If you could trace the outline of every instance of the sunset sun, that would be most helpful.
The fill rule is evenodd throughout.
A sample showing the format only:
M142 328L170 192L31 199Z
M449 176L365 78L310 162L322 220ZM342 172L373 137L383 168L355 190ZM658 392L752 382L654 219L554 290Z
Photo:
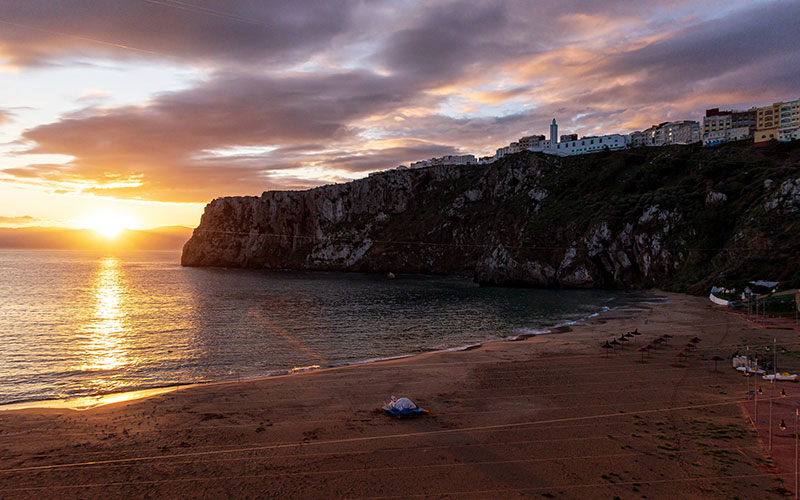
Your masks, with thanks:
M96 214L86 221L86 226L101 235L107 238L113 238L120 234L123 230L131 228L133 221L130 216L112 213Z

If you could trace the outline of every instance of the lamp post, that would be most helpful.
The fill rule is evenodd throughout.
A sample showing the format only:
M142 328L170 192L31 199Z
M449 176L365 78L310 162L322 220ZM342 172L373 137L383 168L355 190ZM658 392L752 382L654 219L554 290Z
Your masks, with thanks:
M777 379L776 378L777 372L777 355L776 338L773 338L773 373L775 377L773 380Z
M775 381L774 377L771 383L770 395L769 414L769 451L772 452L772 405L774 394L774 389Z

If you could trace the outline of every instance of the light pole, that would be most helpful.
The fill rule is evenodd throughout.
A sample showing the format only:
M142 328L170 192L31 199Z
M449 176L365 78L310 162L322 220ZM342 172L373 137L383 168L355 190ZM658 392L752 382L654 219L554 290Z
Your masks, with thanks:
M772 405L774 394L774 390L775 380L774 378L771 382L770 396L769 413L769 451L772 452Z
M777 355L776 338L773 338L773 373L775 377L773 380L777 379L776 378L777 372Z

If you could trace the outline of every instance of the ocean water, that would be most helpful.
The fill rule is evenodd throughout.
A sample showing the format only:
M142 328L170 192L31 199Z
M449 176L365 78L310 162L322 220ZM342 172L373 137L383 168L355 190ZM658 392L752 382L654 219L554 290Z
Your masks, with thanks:
M603 291L565 291L478 287L468 278L399 275L394 281L378 275L334 273L315 273L180 267L178 252L140 252L115 255L80 252L0 250L0 403L80 397L188 383L265 375L298 367L337 365L463 346L545 330L550 326L578 320L611 306L621 295Z

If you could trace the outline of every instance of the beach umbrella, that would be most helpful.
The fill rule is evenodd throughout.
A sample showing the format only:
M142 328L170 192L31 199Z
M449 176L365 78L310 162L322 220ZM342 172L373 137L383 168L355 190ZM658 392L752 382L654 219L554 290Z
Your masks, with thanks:
M610 344L613 346L617 346L622 345L615 339L610 342Z
M696 348L696 345L690 342L691 343L687 343L684 347L684 349L688 350Z
M647 346L644 346L648 348L648 351L651 350L657 349L655 348L657 347L652 344L648 344Z
M613 350L613 347L607 340L601 347L605 349L606 351L606 356L608 356L608 351L609 349Z
M688 341L694 344L698 344L697 343L701 342L701 339L697 337L694 337Z
M638 349L638 350L641 354L641 362L644 363L644 354L649 350L647 346L644 346Z
M675 355L678 359L679 364L682 364L682 358L686 358L689 356L684 351L680 351Z
M631 335L638 336L643 334L637 330L639 329L636 329L630 333L633 334Z
M723 360L723 358L717 355L715 355L711 357L708 359L714 361L714 370L716 373L717 369L717 362Z
M673 336L669 334L664 334L663 336L666 338L672 338Z

